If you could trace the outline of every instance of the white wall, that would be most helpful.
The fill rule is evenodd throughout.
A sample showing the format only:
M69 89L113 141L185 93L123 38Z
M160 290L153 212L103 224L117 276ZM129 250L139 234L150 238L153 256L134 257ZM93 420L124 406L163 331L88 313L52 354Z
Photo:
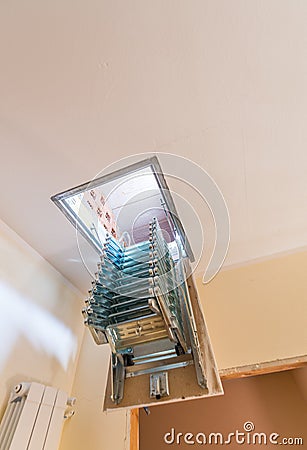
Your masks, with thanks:
M57 271L2 222L0 222L0 381L0 416L2 416L10 390L17 383L21 381L33 380L58 387L70 393L75 373L78 356L84 331L84 327L80 318L81 296Z

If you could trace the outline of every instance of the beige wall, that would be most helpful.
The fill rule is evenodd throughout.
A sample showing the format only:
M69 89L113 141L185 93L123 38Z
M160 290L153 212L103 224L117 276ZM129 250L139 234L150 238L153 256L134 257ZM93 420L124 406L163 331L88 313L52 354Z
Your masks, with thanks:
M97 346L94 342L89 332L86 330L79 360L78 368L72 392L72 394L78 398L77 413L69 423L68 421L64 428L60 450L83 450L87 448L94 450L122 450L126 449L128 445L129 433L127 433L127 425L130 423L126 416L128 413L121 411L107 412L109 413L102 412L105 386L109 364L109 350L108 346Z
M307 258L307 252L301 252L230 270L221 271L208 285L203 285L199 278L197 283L201 300L218 365L221 369L275 360L281 358L289 358L307 354L307 280L306 276Z
M3 413L10 390L15 384L21 381L35 380L44 384L56 386L70 393L75 373L78 355L84 331L80 315L81 300L80 295L64 278L17 235L2 222L0 222L0 303L1 307L0 324L0 416Z

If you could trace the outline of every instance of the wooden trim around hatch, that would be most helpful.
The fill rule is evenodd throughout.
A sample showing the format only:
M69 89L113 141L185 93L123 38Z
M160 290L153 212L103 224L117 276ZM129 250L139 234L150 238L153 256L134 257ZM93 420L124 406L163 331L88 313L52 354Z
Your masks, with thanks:
M219 373L222 380L226 380L246 377L273 373L300 368L306 366L307 366L307 355L297 356L299 357L281 359L248 365L225 369L220 369Z
M139 450L139 410L140 409L136 408L131 410L130 415L130 450Z

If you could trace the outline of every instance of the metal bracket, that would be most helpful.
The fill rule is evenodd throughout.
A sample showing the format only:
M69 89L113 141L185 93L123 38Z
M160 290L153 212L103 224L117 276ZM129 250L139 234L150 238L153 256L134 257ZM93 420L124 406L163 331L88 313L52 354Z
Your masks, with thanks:
M112 399L115 404L119 404L123 398L124 392L125 370L123 358L122 354L112 354L111 360L112 374Z
M161 397L168 396L169 394L168 373L169 372L161 372L159 373L155 373L150 375L150 396L151 398L155 397L158 401Z

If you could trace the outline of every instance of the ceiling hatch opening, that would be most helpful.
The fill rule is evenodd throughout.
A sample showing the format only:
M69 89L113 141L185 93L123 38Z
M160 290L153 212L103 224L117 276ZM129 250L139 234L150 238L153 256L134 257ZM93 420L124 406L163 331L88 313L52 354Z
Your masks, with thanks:
M191 261L195 260L190 245L185 234L161 168L157 158L153 157L142 161L69 190L53 196L52 199L68 218L71 222L99 253L108 234L122 241L126 246L143 241L147 233L147 225L153 216L157 218L168 243L174 245L178 237L184 253L189 255Z
M109 344L111 351L110 369L105 398L105 409L140 406L149 404L218 394L223 392L192 274L190 263L194 261L194 256L157 157L151 157L56 195L51 198L72 223L95 249L99 256L98 266L83 311L84 320L97 344Z

